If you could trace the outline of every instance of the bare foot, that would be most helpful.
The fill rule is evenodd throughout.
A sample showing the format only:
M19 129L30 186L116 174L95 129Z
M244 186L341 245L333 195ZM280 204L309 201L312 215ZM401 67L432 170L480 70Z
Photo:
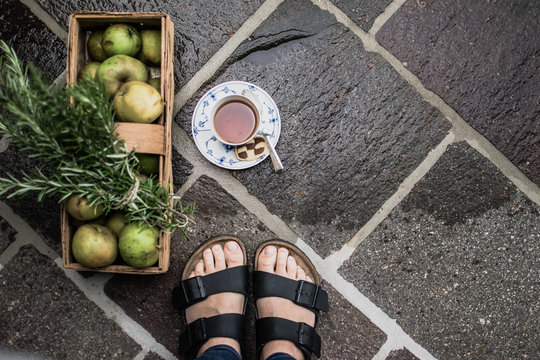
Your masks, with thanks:
M215 245L210 249L206 249L203 253L203 258L196 264L195 269L188 277L191 278L198 276L204 276L224 269L244 265L244 260L243 253L238 243L234 241L228 241L223 248L220 244ZM200 318L209 317L221 314L232 313L236 313L241 314L243 311L244 295L237 293L226 292L212 295L203 301L188 307L185 311L186 320L188 324ZM241 355L240 343L232 338L220 337L210 339L200 348L197 357L210 347L218 345L228 345L232 347Z
M312 280L296 262L294 258L290 256L288 250L284 248L275 249L276 247L269 245L261 251L258 261L258 270L272 273L292 279L297 280L304 280L312 282ZM272 317L285 318L297 322L303 322L311 326L315 326L315 314L311 311L287 299L276 297L259 298L256 303L259 318ZM293 342L285 340L275 340L267 343L263 348L261 355L261 359L266 359L271 355L279 352L289 354L299 360L304 359L303 353L300 350Z

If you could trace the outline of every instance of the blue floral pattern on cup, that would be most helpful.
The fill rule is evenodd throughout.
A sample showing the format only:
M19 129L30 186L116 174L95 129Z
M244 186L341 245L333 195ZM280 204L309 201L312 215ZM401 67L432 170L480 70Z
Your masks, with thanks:
M280 136L281 126L281 121L278 109L272 98L261 88L253 84L240 81L230 81L216 86L203 95L197 104L192 117L192 132L195 143L202 154L215 165L232 170L246 169L256 165L263 161L269 155L268 153L252 161L244 161L238 160L235 154L234 147L224 144L217 140L210 130L209 120L208 116L211 112L213 105L226 95L240 93L246 89L250 90L260 99L263 106L261 120L261 125L260 129L269 134L268 137L275 147Z

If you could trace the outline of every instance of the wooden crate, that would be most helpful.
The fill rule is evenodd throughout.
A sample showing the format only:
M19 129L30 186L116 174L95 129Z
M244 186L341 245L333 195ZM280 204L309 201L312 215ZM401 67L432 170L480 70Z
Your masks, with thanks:
M158 154L160 158L159 173L159 182L172 193L171 129L174 95L174 73L173 68L174 46L174 25L167 14L161 13L127 13L105 12L77 12L70 15L68 45L67 68L67 84L76 83L79 70L90 61L86 47L88 36L92 30L103 29L114 23L128 23L138 28L146 28L161 29L161 64L159 68L149 68L152 76L161 76L161 91L162 99L165 103L164 111L157 124L117 123L117 131L119 135L126 143L130 150L134 148L137 153ZM159 242L160 248L159 259L156 265L145 269L137 269L128 265L116 264L100 268L89 268L75 262L71 249L71 241L74 231L74 227L64 206L61 205L61 230L63 267L80 271L91 271L132 274L157 274L166 272L169 266L170 250L170 234L164 232L160 233Z

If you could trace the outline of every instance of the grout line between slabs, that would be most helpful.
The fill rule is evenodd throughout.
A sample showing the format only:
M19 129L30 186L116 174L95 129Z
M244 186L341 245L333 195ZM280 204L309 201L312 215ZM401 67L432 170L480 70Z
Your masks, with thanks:
M530 180L483 136L465 121L455 110L445 103L443 99L431 90L426 89L418 77L411 72L393 55L378 43L374 37L364 31L359 27L343 12L328 0L312 0L313 3L322 9L334 15L338 21L350 29L353 33L359 37L363 44L366 51L376 53L383 57L420 95L423 99L438 109L451 123L453 127L453 131L456 137L456 142L464 140L471 144L490 161L531 200L540 205L540 188Z
M421 180L445 152L448 145L454 142L455 136L451 131L435 148L431 150L425 158L401 184L391 197L387 199L379 209L363 227L339 250L328 256L325 261L333 265L335 270L339 269L344 262L349 259L355 250L375 229L389 214L412 190L416 183Z
M369 29L369 33L373 38L380 29L399 9L407 0L393 0L386 8L383 13L378 16L375 20L370 30Z
M23 4L27 6L35 16L41 20L45 25L65 43L67 42L68 36L67 31L62 28L51 15L44 10L35 0L18 0Z

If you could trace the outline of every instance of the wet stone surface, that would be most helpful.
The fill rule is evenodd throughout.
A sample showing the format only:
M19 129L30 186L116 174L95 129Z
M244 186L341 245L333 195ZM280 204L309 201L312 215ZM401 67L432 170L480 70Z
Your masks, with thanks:
M450 125L433 107L422 101L414 90L379 56L364 52L360 39L337 23L334 17L314 5L296 1L286 1L255 31L250 40L241 45L211 83L206 85L192 98L175 119L186 131L191 132L191 114L199 98L214 85L231 80L242 80L255 83L271 95L279 108L282 121L281 135L277 148L286 170L274 174L270 159L253 168L231 173L237 178L274 213L284 220L320 254L324 256L339 248L355 234L396 190L403 180L445 136Z
M158 1L133 0L127 1L112 1L100 0L84 1L76 0L72 1L64 0L56 1L36 0L61 25L67 30L69 16L72 12L80 10L97 11L152 12L161 12L169 14L175 26L175 87L177 92L183 86L238 29L257 9L263 1L259 0L251 1L232 0L228 1L226 6L212 6L206 1L200 0L187 2L174 0Z
M540 250L538 217L540 208L525 197L489 162L464 142L450 146L439 161L403 201L362 244L339 271L348 280L398 322L411 337L438 358L469 359L503 359L534 358L538 353L539 333L538 284L540 261L537 255ZM452 200L450 194L463 194L461 198ZM438 184L444 179L449 186L444 188Z
M36 202L36 193L27 193L25 196L8 199L2 199L14 212L30 224L44 239L49 246L59 254L61 254L60 229L60 206L58 202L59 197L46 197L40 202ZM4 177L8 174L11 174L17 178L20 178L24 172L31 174L37 168L41 169L46 175L48 170L44 168L42 164L29 158L24 154L20 152L16 146L12 142L6 151L0 153L0 177Z
M369 0L351 1L343 0L335 0L331 2L341 9L350 19L365 31L369 31L375 20L385 9L392 1L390 0L375 0L377 1Z
M95 359L133 359L142 348L129 337L91 301L65 276L63 271L51 260L29 245L21 248L19 252L5 267L0 274L0 348L7 348L14 351L38 354L41 358L62 359L90 358Z
M406 349L402 349L400 350L396 350L392 351L386 359L387 360L420 360Z
M174 354L178 355L178 338L183 327L181 317L172 306L171 295L172 289L178 285L183 268L192 252L203 242L215 236L226 234L233 234L242 240L247 247L248 259L248 264L252 265L253 255L257 244L275 237L262 223L235 200L214 180L203 176L188 190L182 199L184 204L195 202L197 209L194 219L196 223L189 232L189 239L182 239L180 231L176 231L171 240L171 256L169 272L155 276L135 276L115 275L107 284L105 290L107 295L122 307L127 314L146 329L163 345ZM255 342L253 331L249 331L247 340L248 350L254 355ZM248 311L250 315L249 322L253 324L253 310L251 306Z
M436 93L478 131L486 137L534 182L540 185L540 121L540 103L537 98L540 91L540 43L537 38L540 31L540 1L459 1L449 2L440 0L420 2L409 0L399 10L383 27L377 34L377 40L417 75L425 86Z
M14 240L15 242L15 236L17 233L4 218L0 217L0 253L4 251Z
M27 7L17 0L0 0L0 39L5 41L9 46L13 47L18 57L24 62L32 61L52 80L59 76L65 69L66 63L66 49L65 44L40 21Z

